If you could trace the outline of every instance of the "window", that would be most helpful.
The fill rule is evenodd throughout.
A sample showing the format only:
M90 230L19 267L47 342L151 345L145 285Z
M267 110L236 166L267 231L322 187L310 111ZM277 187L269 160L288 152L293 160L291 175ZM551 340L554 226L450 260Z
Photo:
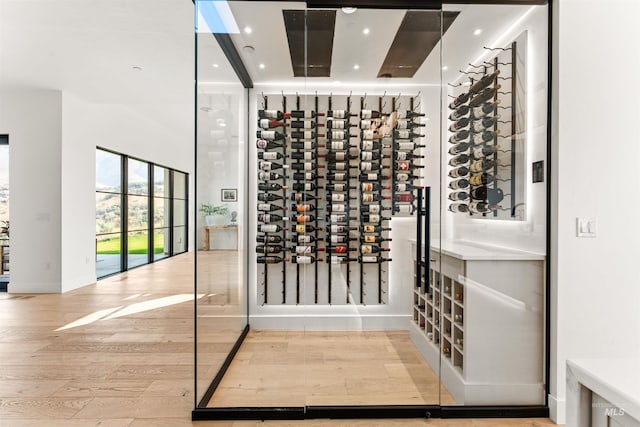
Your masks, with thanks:
M123 271L187 251L187 196L188 175L182 172L98 148L96 154L96 274L98 278Z

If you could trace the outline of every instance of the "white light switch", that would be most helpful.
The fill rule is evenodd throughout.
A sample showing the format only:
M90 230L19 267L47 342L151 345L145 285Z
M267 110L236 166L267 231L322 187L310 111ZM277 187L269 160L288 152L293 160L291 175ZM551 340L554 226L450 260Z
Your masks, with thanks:
M576 219L576 237L596 237L596 218L578 217Z

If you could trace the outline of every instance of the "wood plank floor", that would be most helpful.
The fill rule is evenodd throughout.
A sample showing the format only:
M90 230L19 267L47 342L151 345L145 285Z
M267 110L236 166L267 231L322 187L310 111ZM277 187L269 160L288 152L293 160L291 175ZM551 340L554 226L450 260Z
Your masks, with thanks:
M51 427L172 427L209 425L230 427L277 426L414 426L527 427L551 425L550 420L329 420L252 422L190 422L190 414L194 404L193 377L193 254L185 254L103 280L95 285L61 295L22 295L0 294L0 427L44 426ZM200 312L206 313L218 328L201 332L203 358L199 362L199 393L205 388L235 340L240 324L236 316L243 311L237 304L240 294L233 284L236 272L218 272L216 281L208 281L209 290L198 286ZM216 252L202 253L197 256L218 257L225 263L224 256Z

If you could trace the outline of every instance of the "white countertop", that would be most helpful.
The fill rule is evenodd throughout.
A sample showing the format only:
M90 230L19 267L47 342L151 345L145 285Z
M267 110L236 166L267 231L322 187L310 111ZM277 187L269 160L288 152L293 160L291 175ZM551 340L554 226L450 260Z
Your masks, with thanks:
M523 260L545 260L544 254L513 249L504 247L489 245L466 241L451 241L445 240L441 242L437 239L431 240L431 250L463 260L512 260L516 261ZM410 239L411 244L416 244L416 239Z
M577 381L588 389L597 394L612 404L623 409L630 417L640 420L640 358L632 359L584 359L567 361L567 366Z

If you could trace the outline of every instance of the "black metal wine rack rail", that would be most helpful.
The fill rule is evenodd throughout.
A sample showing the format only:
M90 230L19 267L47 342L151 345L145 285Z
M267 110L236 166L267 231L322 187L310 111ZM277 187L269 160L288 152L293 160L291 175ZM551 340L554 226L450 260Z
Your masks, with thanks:
M449 105L450 134L449 163L449 211L473 216L498 217L500 210L514 212L515 200L515 177L516 99L516 42L508 48L487 49L510 53L510 62L502 62L496 54L492 61L487 61L480 65L471 65L475 71L462 72L469 75L469 81L456 86L468 86L468 90L455 98ZM500 156L500 153L508 153L508 156ZM503 76L508 66L507 77Z
M347 96L343 111L336 109L332 95L326 98L328 111L319 114L319 97L313 97L313 109L302 110L299 96L295 94L295 109L287 112L287 96L282 94L282 110L268 110L268 98L263 96L263 109L259 110L257 139L259 173L257 254L257 262L263 265L263 304L272 303L269 298L269 270L272 264L281 264L282 304L292 303L287 297L288 264L295 264L295 304L306 303L301 282L308 279L307 268L313 268L313 303L319 304L321 295L328 303L385 304L387 278L386 262L390 261L388 248L391 215L414 215L418 176L417 171L425 166L415 162L422 157L415 152L424 146L415 142L424 135L416 131L423 126L419 120L423 114L414 112L414 98L409 98L409 110L395 111L398 98L391 98L391 111L384 113L384 97L378 97L378 110L367 110L366 96L360 98L359 112L353 112L351 96ZM345 293L335 296L334 274L337 270L344 273ZM327 264L326 295L322 289L326 282L319 283L319 261ZM359 280L354 284L351 268L358 264ZM367 297L367 290L374 287L377 295ZM319 133L323 126L326 134ZM318 122L325 117L325 123Z

